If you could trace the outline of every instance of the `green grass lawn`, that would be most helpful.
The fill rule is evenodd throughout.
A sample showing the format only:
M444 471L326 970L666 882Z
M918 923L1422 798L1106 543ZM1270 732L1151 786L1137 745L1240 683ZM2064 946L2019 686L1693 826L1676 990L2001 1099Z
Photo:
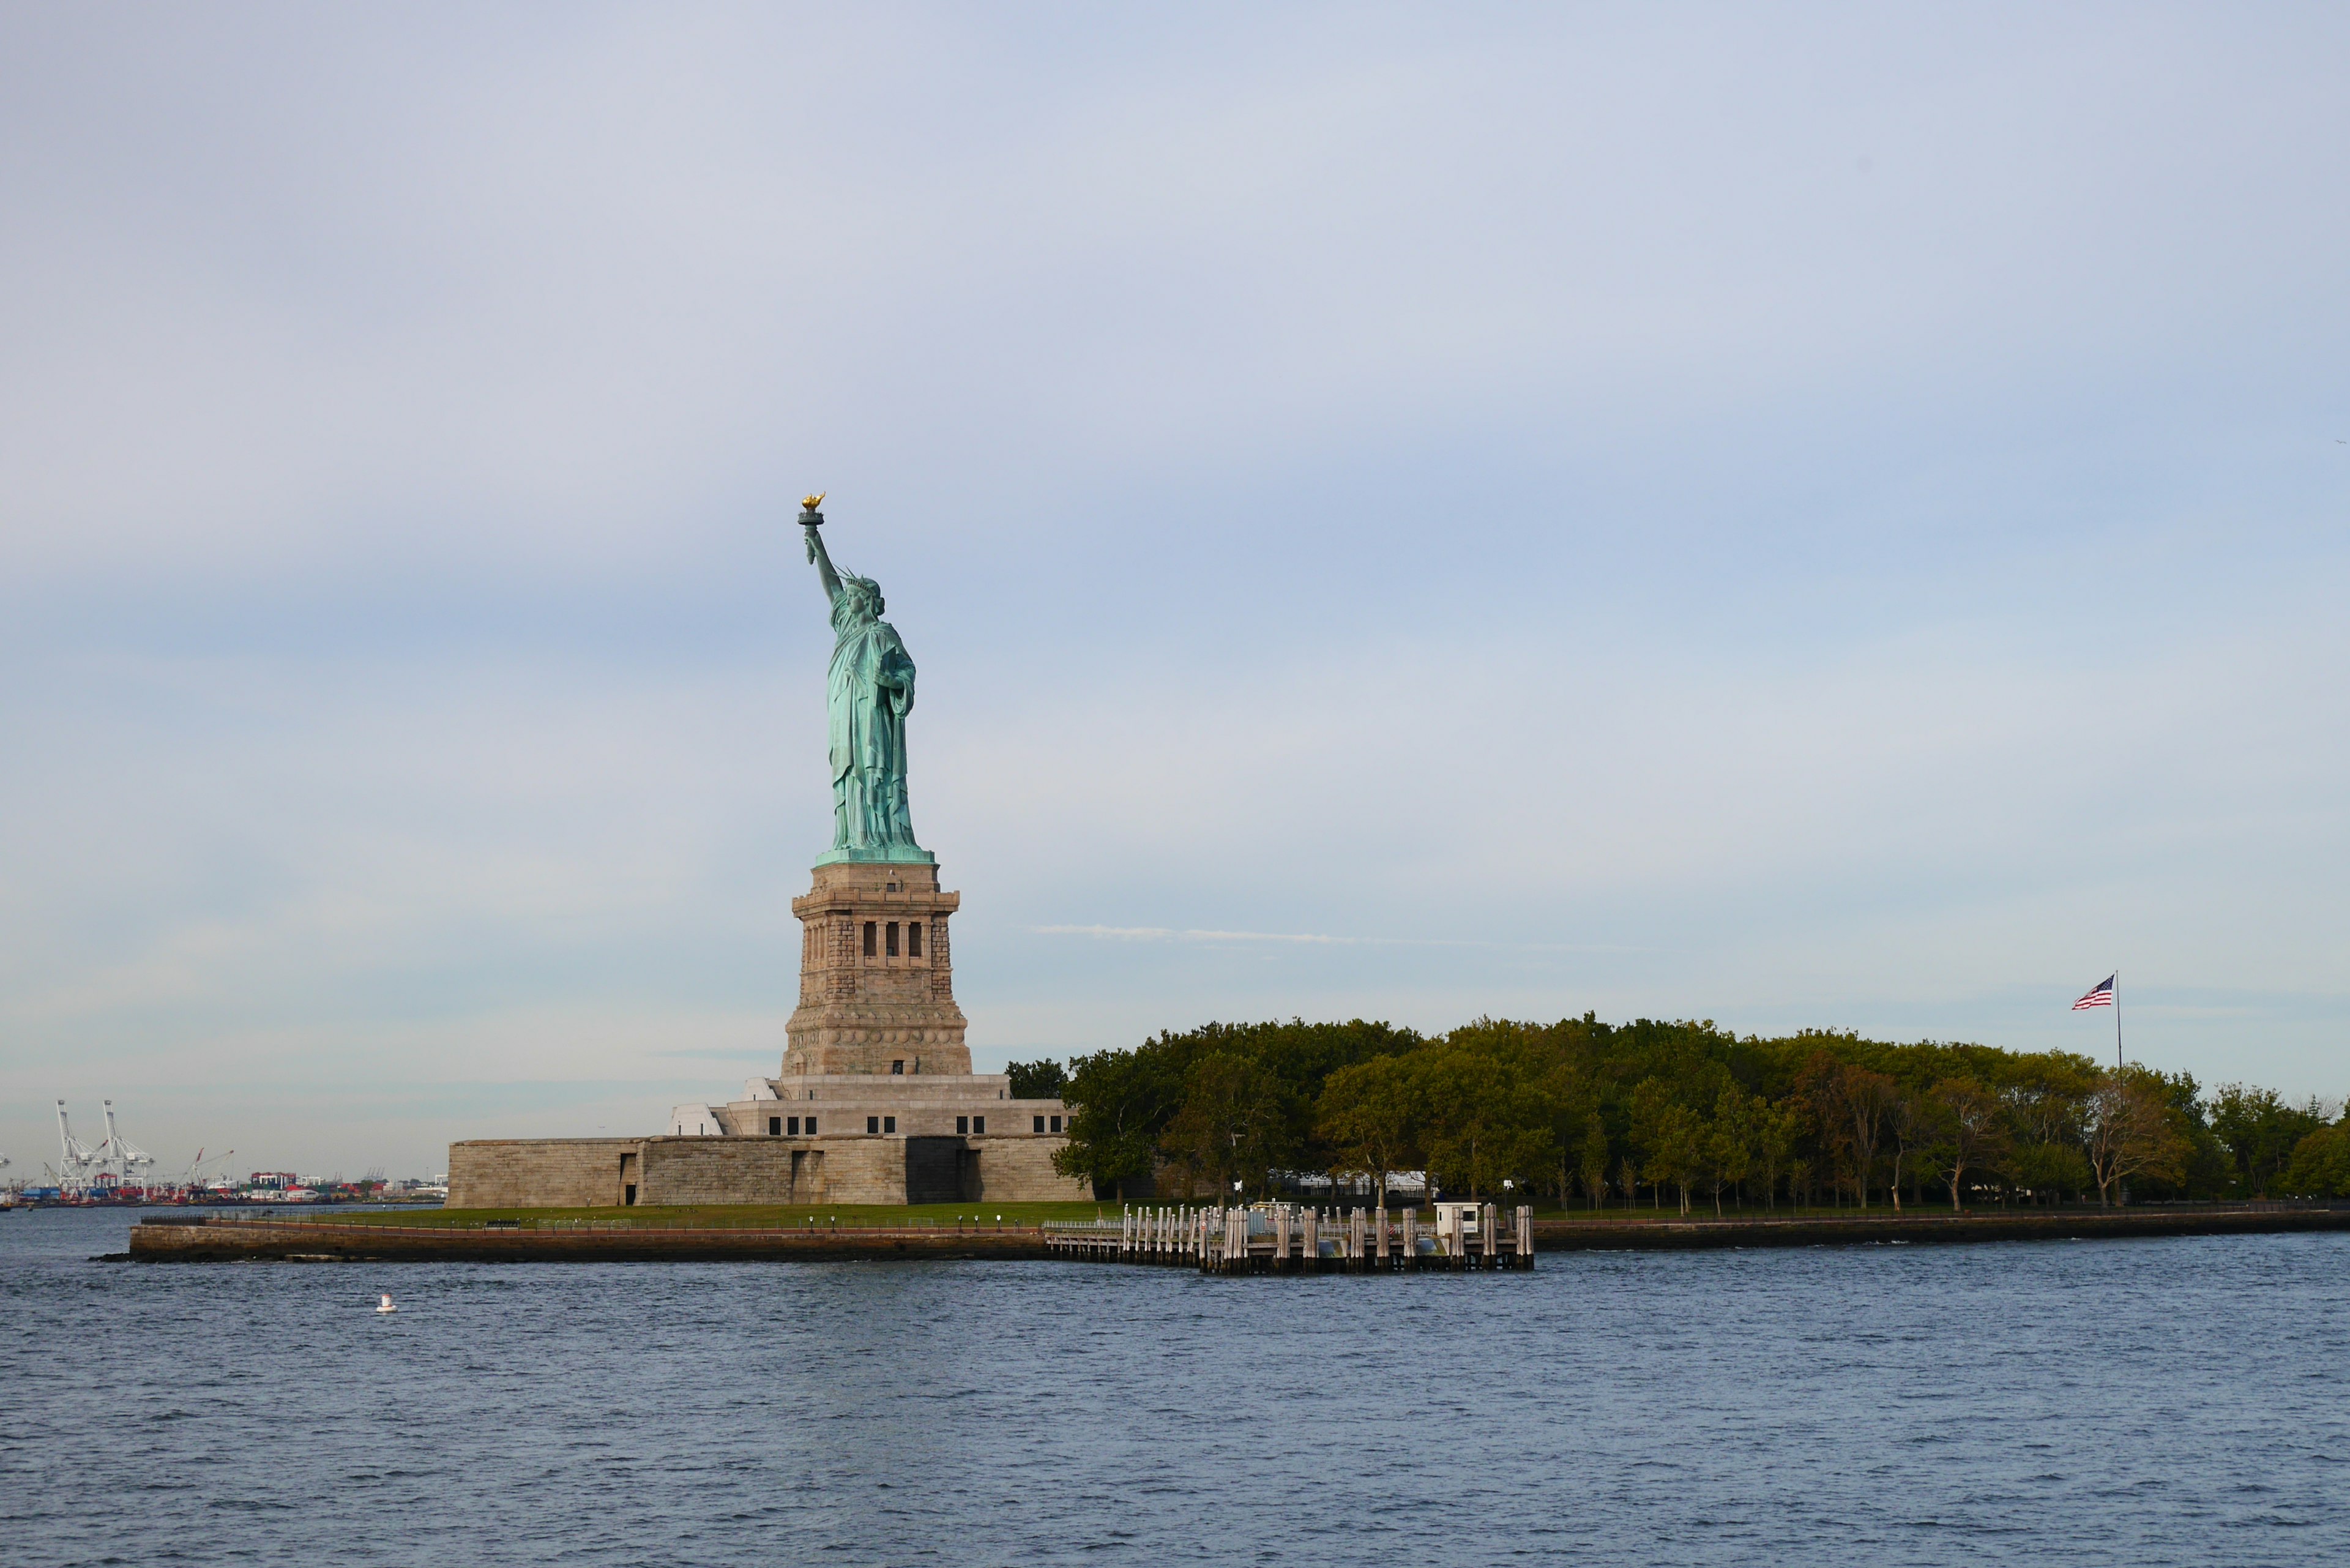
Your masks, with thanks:
M654 1228L743 1229L855 1227L1029 1227L1046 1220L1118 1220L1118 1203L1052 1201L992 1204L771 1206L760 1205L551 1209L421 1209L365 1212L332 1210L277 1216L338 1224L417 1227L473 1227L488 1220L515 1220L525 1227L549 1228L585 1223ZM1679 1219L1677 1202L1669 1201L1660 1208L1612 1204L1604 1210L1537 1204L1536 1220L1617 1222ZM1742 1210L1725 1204L1724 1220L1859 1218L1864 1212L1849 1206L1767 1210L1752 1205ZM1949 1217L1949 1208L1931 1204L1906 1207L1901 1217ZM1895 1217L1891 1208L1878 1202L1865 1212L1871 1220ZM1714 1219L1712 1205L1692 1204L1690 1219ZM1993 1206L1969 1209L1970 1218L2002 1214ZM2056 1212L2022 1208L2009 1211L2017 1216ZM1389 1216L1400 1220L1399 1206Z

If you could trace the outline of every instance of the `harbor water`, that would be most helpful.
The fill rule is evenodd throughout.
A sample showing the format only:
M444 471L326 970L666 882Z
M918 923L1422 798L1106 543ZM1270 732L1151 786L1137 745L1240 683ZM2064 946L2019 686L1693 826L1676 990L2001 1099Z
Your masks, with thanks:
M133 1265L88 1260L124 1248L131 1210L39 1210L0 1217L0 1538L8 1563L1585 1563L1615 1564L2309 1563L2350 1559L2350 1235L1544 1256L1531 1274L1216 1278L1184 1271L1049 1263L502 1265Z

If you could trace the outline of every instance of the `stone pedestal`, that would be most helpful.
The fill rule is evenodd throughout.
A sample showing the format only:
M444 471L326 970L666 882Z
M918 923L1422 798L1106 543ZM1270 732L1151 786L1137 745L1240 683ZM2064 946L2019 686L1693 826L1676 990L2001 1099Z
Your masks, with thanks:
M864 1075L915 1076L971 1075L971 1055L965 1044L966 1020L952 996L949 919L959 907L960 894L941 891L934 863L842 861L816 867L812 892L793 901L793 911L804 926L799 1004L788 1022L783 1078Z

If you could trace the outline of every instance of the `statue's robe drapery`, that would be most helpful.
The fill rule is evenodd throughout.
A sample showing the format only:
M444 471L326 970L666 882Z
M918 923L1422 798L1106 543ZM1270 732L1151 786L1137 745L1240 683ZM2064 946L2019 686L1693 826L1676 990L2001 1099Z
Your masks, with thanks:
M918 849L910 826L906 789L905 718L913 703L915 666L894 628L865 609L855 593L844 590L834 595L831 620L837 639L828 672L829 755L836 805L836 850Z

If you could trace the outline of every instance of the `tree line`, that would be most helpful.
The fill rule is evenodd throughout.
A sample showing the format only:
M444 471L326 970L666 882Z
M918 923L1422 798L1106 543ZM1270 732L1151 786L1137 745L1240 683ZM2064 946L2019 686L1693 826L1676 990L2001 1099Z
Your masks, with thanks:
M2315 1100L2294 1106L2268 1089L2231 1083L2206 1095L2189 1075L2105 1066L2069 1052L2028 1054L1959 1043L1890 1044L1824 1030L1772 1038L1736 1035L1705 1022L1605 1023L1591 1014L1545 1024L1482 1019L1433 1037L1378 1022L1217 1023L1069 1060L1012 1064L1015 1097L1062 1096L1073 1113L1056 1166L1107 1196L1183 1199L1271 1190L1303 1172L1376 1179L1384 1192L1394 1172L1425 1169L1444 1191L1482 1199L1509 1189L1554 1197L1561 1206L1752 1207L1996 1202L2012 1204L2285 1196L2350 1197L2350 1117Z

